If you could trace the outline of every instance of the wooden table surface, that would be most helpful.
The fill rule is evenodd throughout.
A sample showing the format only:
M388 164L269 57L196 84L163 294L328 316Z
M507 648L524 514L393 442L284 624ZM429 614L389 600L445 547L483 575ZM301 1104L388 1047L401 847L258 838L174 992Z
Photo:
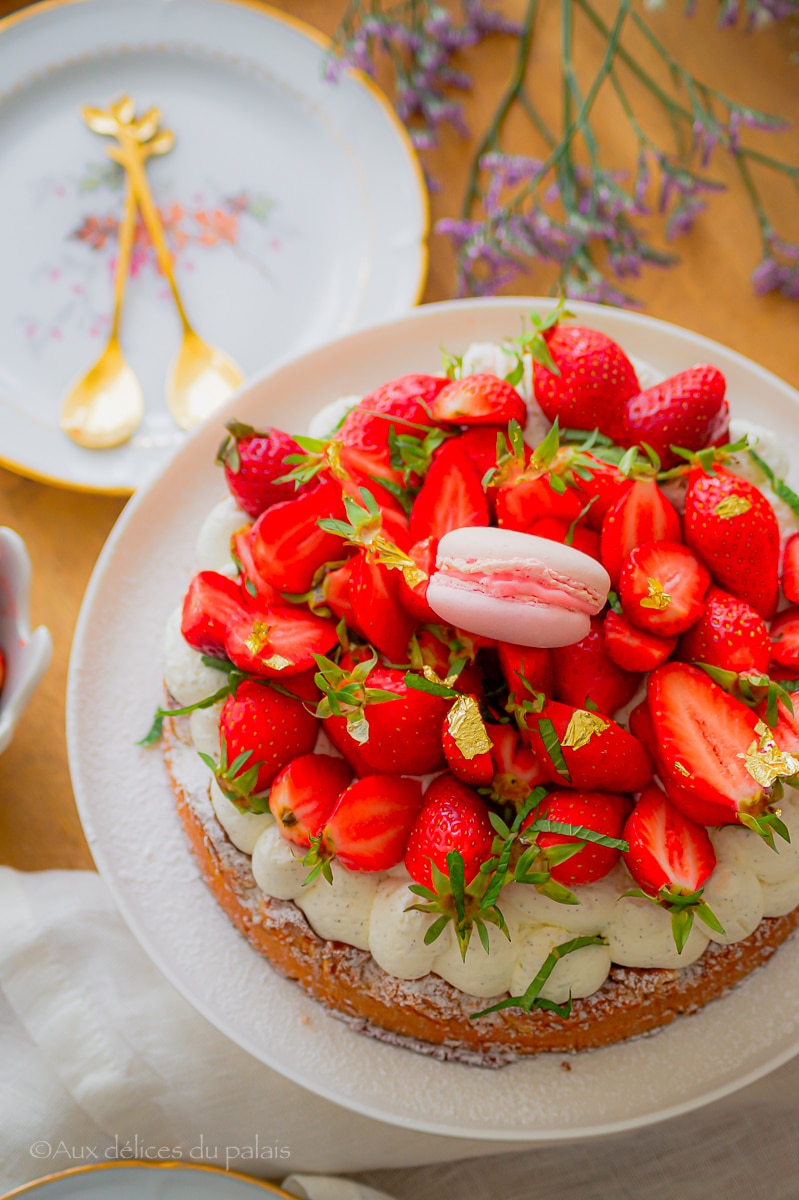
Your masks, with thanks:
M34 565L32 620L49 625L55 644L53 663L24 716L11 745L0 762L0 861L23 869L92 867L71 792L64 732L66 678L70 646L82 596L96 558L124 503L123 499L70 492L46 486L0 469L0 522L17 530L26 541ZM756 298L747 280L759 257L758 235L746 201L737 187L713 202L711 212L678 247L684 262L677 270L650 272L631 286L648 313L706 334L753 358L799 388L799 305L779 298ZM799 64L791 64L785 27L771 28L749 39L741 33L716 32L713 23L714 2L705 0L700 17L688 22L682 16L683 0L668 0L665 10L653 18L668 47L679 52L684 63L711 84L756 107L781 114L793 122L793 131L779 139L781 153L792 150L796 162L799 121ZM464 57L476 85L465 106L472 134L480 134L508 77L514 49L509 39L496 38ZM432 198L432 220L458 213L472 143L447 132L439 148L428 156L429 167L442 186ZM557 4L543 0L535 45L536 92L545 92L558 56ZM433 234L425 302L447 299L454 294L453 256L443 238ZM275 6L331 34L345 8L345 0L272 0ZM777 227L799 235L796 192L770 183L766 195ZM626 131L610 114L602 129L603 148L622 163L631 149ZM518 282L514 290L527 294L545 294L551 281L543 275ZM24 6L14 0L0 0L0 17ZM588 45L580 62L598 61L600 47ZM505 0L504 11L520 14L523 0ZM733 175L720 160L715 172L733 181ZM615 12L615 0L599 0L607 14Z

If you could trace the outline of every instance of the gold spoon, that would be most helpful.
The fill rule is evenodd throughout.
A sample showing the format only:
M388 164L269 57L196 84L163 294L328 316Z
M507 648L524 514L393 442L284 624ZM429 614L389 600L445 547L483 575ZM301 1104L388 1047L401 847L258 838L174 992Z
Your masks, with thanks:
M98 360L68 394L63 404L60 419L61 428L78 444L88 448L110 448L128 440L139 426L144 412L143 394L138 379L124 357L119 340L120 317L134 240L137 205L133 186L127 182L124 211L119 229L118 256L114 285L114 305L109 339L103 352ZM141 147L146 156L167 153L174 141L172 134L161 135Z
M106 113L84 108L84 119L95 132L115 136L119 145L109 149L108 154L124 167L152 242L159 266L171 289L183 328L182 345L167 381L166 396L169 409L177 424L188 430L218 408L245 378L235 363L223 353L203 341L191 326L179 292L161 220L151 194L144 165L147 156L145 144L157 131L160 114L157 109L152 109L137 121L133 116L133 106L128 97L124 97Z

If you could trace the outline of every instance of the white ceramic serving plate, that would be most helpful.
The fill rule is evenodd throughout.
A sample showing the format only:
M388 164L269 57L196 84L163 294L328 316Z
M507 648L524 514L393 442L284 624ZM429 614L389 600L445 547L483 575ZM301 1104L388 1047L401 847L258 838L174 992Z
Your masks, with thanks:
M87 450L72 443L58 426L62 396L96 359L107 337L118 219L123 203L121 172L106 156L107 141L86 129L79 111L84 103L102 107L127 91L141 111L155 104L176 136L175 150L147 167L156 201L162 210L187 310L200 335L230 354L248 376L342 332L401 314L418 300L426 272L427 199L421 172L407 136L384 97L364 75L344 75L337 84L324 81L327 41L313 29L254 0L48 0L0 22L0 261L3 265L0 326L0 463L22 473L73 488L129 493L162 463L184 438L165 409L164 381L179 344L179 322L146 240L137 241L123 316L122 346L146 393L146 418L130 443L110 450Z
M161 650L164 626L192 575L196 533L224 486L213 459L220 428L211 424L197 431L161 475L127 507L98 561L78 624L68 686L68 741L75 793L91 850L126 919L150 955L182 993L221 1030L262 1061L315 1092L385 1122L466 1138L527 1142L588 1137L634 1128L690 1109L743 1086L795 1055L799 1049L799 944L789 944L762 970L729 995L653 1036L571 1058L569 1072L561 1069L563 1055L543 1056L496 1071L440 1063L354 1033L271 969L233 929L198 876L179 826L158 748L137 748L162 693ZM508 298L425 306L394 322L348 336L251 383L229 406L225 415L302 432L313 412L336 396L367 391L400 373L440 370L440 346L459 353L471 342L515 336L532 304L543 310L552 302ZM604 331L666 375L706 359L726 372L733 412L776 426L793 461L799 461L799 395L776 377L719 344L643 315L574 303L577 318Z
M0 694L0 755L7 748L23 711L49 664L52 654L52 639L48 629L42 625L31 633L29 618L29 604L31 577L31 564L24 542L16 532L0 525L0 645L6 661L6 679Z
M280 1197L290 1200L289 1194L274 1185L208 1165L177 1162L144 1163L125 1161L114 1161L75 1168L26 1184L4 1195L0 1200L15 1200L18 1196L33 1200L255 1200L259 1197Z

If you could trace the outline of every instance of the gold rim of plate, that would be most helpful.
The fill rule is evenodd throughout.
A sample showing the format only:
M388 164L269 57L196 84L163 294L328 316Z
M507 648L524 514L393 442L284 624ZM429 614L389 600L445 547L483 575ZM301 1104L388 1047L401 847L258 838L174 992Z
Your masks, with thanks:
M243 1181L267 1194L288 1200L297 1200L296 1196L285 1191L277 1185L254 1177L238 1171L210 1165L173 1160L156 1163L136 1160L114 1161L74 1167L50 1174L22 1185L0 1196L0 1200L8 1200L28 1194L45 1185L91 1172L121 1170L128 1168L135 1168L159 1171L174 1169L193 1171L202 1171ZM80 0L65 0L65 2L80 2ZM53 0L57 4L61 0Z

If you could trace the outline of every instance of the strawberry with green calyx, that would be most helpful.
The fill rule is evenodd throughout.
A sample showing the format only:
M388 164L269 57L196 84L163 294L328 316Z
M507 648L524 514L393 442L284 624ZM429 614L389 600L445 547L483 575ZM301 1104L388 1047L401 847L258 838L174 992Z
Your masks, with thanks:
M400 473L401 481L397 486L404 492L418 489L422 478L427 474L439 448L454 436L452 432L438 427L427 429L410 426L391 426L388 440L390 466Z
M682 637L677 654L680 660L719 668L727 672L763 675L768 671L771 655L771 646L768 630L761 616L748 603L715 586L710 587L704 598L705 607L702 616Z
M527 419L526 403L513 385L495 375L478 373L450 381L438 394L431 405L432 416L438 421L462 426L499 425L515 420L524 426Z
M514 725L493 725L487 726L492 745L491 753L493 768L493 773L488 794L491 801L516 814L521 809L531 792L547 781L542 766L536 755L522 740L518 730Z
M296 494L293 485L284 480L284 462L300 449L294 438L279 430L271 428L260 432L248 425L234 419L225 424L229 434L218 449L216 462L223 466L229 490L239 507L255 518L274 504L292 499Z
M767 498L751 483L718 465L709 474L700 461L695 461L689 472L684 515L685 542L707 567L718 585L751 606L766 621L773 616L777 608L780 535L776 515Z
M675 637L685 632L700 619L705 609L704 598L711 581L709 572L692 551L679 542L660 540L642 542L631 550L622 565L619 578L619 598L627 619L639 628L665 638Z
M404 670L375 665L374 659L358 665L348 673L320 658L320 670L315 679L325 694L316 711L322 718L325 731L335 746L359 774L388 773L422 775L444 768L445 762L441 739L441 728L453 694L448 688L442 696L439 686L430 684L421 676L415 676L414 681L425 685L424 690L408 685Z
M671 661L648 676L647 696L657 747L658 773L674 803L691 819L701 825L744 824L768 839L774 829L780 833L768 808L777 796L779 780L792 777L799 769L799 762L776 745L769 729L748 706L724 691L704 669Z
M607 940L600 935L584 935L570 939L552 948L540 969L522 996L510 996L483 1010L470 1014L470 1019L474 1020L492 1013L510 1008L519 1008L528 1014L535 1009L554 1012L565 1020L571 1015L572 1008L571 997L563 1005L542 997L540 993L561 959L568 955L588 946L607 946Z
M344 518L323 518L318 521L320 529L326 533L344 540L344 544L363 550L372 561L392 570L401 571L411 587L422 580L424 574L405 550L411 543L411 537L406 523L394 513L381 509L368 489L361 487L359 501L348 495L343 498Z
M640 686L640 675L632 673L618 666L607 654L603 636L603 623L600 617L592 616L590 632L578 643L553 649L552 655L555 677L555 698L573 707L584 708L590 707L595 711L610 716L630 701Z
M631 487L607 512L603 521L601 537L601 560L611 578L614 587L618 588L622 565L634 548L645 542L660 541L677 542L681 541L681 524L679 515L653 478L642 478L634 481Z
M588 508L583 508L579 517L570 522L551 516L536 521L525 531L534 536L541 537L568 545L600 561L601 557L601 546L599 533L581 523Z
M549 862L549 875L554 882L568 887L593 883L607 875L617 863L620 855L628 848L623 836L624 824L633 807L630 796L610 792L554 790L549 793L521 825L521 841L535 844L546 861L555 847L577 847L576 852L559 862Z
M624 428L624 405L630 398L641 391L634 368L620 347L604 334L587 328L557 324L542 333L557 374L540 361L533 362L533 380L536 399L547 417L569 427L590 430L596 428L615 441L620 441Z
M408 646L410 667L414 670L430 676L431 670L435 677L445 681L456 693L463 692L474 694L478 699L482 699L484 688L482 672L476 664L478 647L470 635L436 623L419 628L411 638Z
M413 543L428 538L439 539L452 530L465 527L487 526L490 521L489 505L475 465L466 452L461 448L459 439L448 443L437 453L413 504L410 516L410 532Z
M245 615L246 596L237 582L214 571L201 571L193 577L183 601L181 620L181 632L185 641L195 650L215 658L225 658L225 638L230 622Z
M486 805L470 788L450 775L442 775L432 782L425 795L423 805L412 828L405 856L405 865L413 881L409 889L421 899L410 908L437 916L425 935L425 943L430 945L452 921L462 957L466 955L472 932L476 928L484 948L488 953L488 936L486 924L494 924L506 932L504 919L494 903L486 906L483 902L489 882L494 834Z
M485 476L483 483L492 489L499 526L526 532L534 522L545 517L554 517L571 522L579 518L584 506L572 469L572 451L560 449L558 425L556 421L544 439L529 456L520 441L521 430L511 422L504 449L498 446L497 466L494 474Z
M772 659L781 666L799 674L799 606L792 606L777 615L772 622L770 628L770 650Z
M242 671L248 674L268 678L290 676L313 668L318 655L323 655L334 647L338 641L335 622L315 615L302 606L270 606L254 604L247 609L234 614L228 622L225 640L226 656Z
M294 758L312 752L318 733L318 722L302 700L284 690L250 680L243 680L225 700L220 717L220 763L215 763L209 756L201 755L214 774L223 792L244 810L252 810L251 797L264 792L281 769Z
M422 804L422 784L417 780L395 775L376 774L359 778L342 792L319 834L309 838L310 847L302 862L312 869L303 883L308 884L321 875L332 885L333 879L331 861L335 858L348 870L362 872L388 871L402 861L411 832Z
M618 609L610 608L605 615L603 626L603 640L605 652L612 661L626 671L639 673L654 670L669 658L677 646L677 637L664 637L639 628L628 621L619 604Z
M658 453L665 470L679 463L679 457L671 448L675 446L691 451L699 451L712 443L726 441L729 421L729 408L725 396L726 382L722 373L714 367L702 364L683 371L629 398L623 406L623 424L627 444L646 442Z
M671 913L673 937L679 954L685 946L696 914L708 927L724 936L723 928L702 896L704 886L716 866L716 857L706 829L691 820L673 804L655 783L644 790L624 827L624 836L630 847L622 856L630 873L639 887L625 894L651 899Z
M449 381L444 377L417 374L403 376L386 383L362 399L348 414L337 432L337 436L350 454L360 456L365 466L368 462L378 467L375 473L382 475L388 470L392 471L397 482L401 482L400 472L391 466L390 436L393 428L396 437L410 431L416 432L435 427L436 423L431 414L431 408L437 396Z
M328 755L311 753L294 758L275 778L269 791L269 808L283 837L294 844L309 848L311 837L318 837L342 793L352 783L353 771L343 759Z
M555 694L555 674L554 661L551 649L521 646L501 641L498 645L499 663L512 700L517 702L529 695L542 693L550 698Z
M288 502L274 505L263 513L254 524L252 535L252 557L255 569L262 578L281 593L302 594L310 589L318 571L329 562L341 561L346 555L342 551L342 541L336 534L326 531L319 523L323 520L343 519L346 515L340 487L334 480L325 480L312 490L305 492Z
M521 718L524 729L548 779L553 783L583 791L603 791L629 793L640 791L652 778L652 763L643 745L633 736L612 720L588 709L575 708L540 696L529 703Z

